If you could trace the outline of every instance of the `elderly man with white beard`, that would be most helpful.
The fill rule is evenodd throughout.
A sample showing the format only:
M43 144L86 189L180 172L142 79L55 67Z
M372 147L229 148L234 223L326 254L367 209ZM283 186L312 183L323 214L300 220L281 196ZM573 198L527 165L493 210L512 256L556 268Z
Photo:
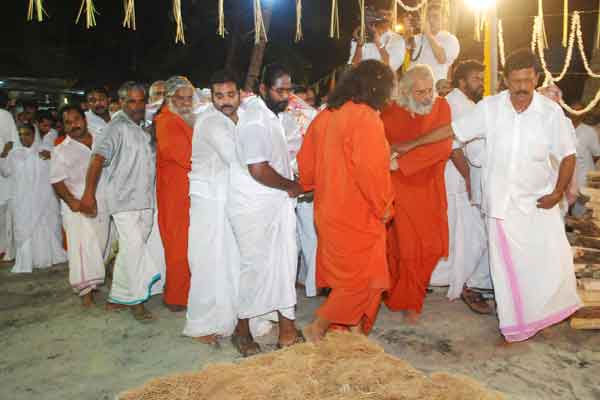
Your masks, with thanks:
M164 290L164 304L173 312L183 311L187 308L190 283L190 270L188 260L188 246L189 212L190 207L188 174L191 170L191 158L193 127L195 120L193 109L195 89L189 80L181 76L174 76L166 81L166 102L154 120L156 132L157 148L156 191L158 211L158 222L166 259L166 280Z

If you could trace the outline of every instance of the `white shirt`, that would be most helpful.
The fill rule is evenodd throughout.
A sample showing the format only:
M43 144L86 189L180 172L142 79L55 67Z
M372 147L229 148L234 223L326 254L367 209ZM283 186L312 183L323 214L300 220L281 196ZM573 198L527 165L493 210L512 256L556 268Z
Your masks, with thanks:
M104 129L108 124L104 119L97 115L93 111L89 110L85 112L86 122L87 120L88 131L95 137L100 134L101 134Z
M211 104L205 113L203 113L195 123L192 143L191 170L189 174L190 184L190 191L193 191L194 182L198 181L216 183L227 184L229 177L229 170L230 164L236 160L235 139L235 132L236 126L233 121L224 114L218 110ZM242 111L238 109L238 115L241 115Z
M600 157L600 141L596 129L589 125L582 123L576 128L575 132L577 140L577 153L576 176L578 189L579 188L585 187L587 183L587 173L597 169L593 158L596 157Z
M13 142L13 149L17 147L19 143L18 134L15 122L11 114L7 111L3 109L0 109L0 153L4 148L5 144L9 142ZM0 205L5 203L12 195L11 181L7 178L0 176Z
M432 68L434 75L434 83L441 79L447 79L449 69L460 53L460 44L456 36L446 31L441 31L434 35L436 40L444 50L446 55L446 63L440 64L436 59L429 41L422 33L414 36L415 44L415 48L412 55L413 58L417 57L416 60L411 63L411 66L415 64L427 64Z
M515 206L525 213L534 212L537 208L537 199L552 192L556 183L556 173L551 164L551 156L559 161L566 157L575 153L574 137L561 108L550 100L535 92L532 102L526 110L521 113L517 113L511 103L508 90L495 95L488 97L477 104L472 112L452 122L452 127L457 138L464 143L478 137L486 139L486 161L483 167L483 177L484 190L483 209L488 217L504 219L508 206Z
M40 146L41 150L46 150L50 151L54 148L54 144L58 136L58 132L54 129L51 129L41 140L41 144Z
M53 184L63 181L68 189L75 198L80 199L84 193L85 185L86 175L92 152L87 146L73 139L69 136L66 136L65 140L55 147L52 151L52 156L50 162L50 183Z
M404 61L406 48L404 38L400 35L391 31L386 31L380 38L381 43L389 55L389 65L393 72L396 72L402 65ZM361 61L373 59L375 60L382 61L381 56L376 44L370 42L364 44L362 48L362 56ZM352 64L353 59L356 51L357 43L355 40L351 40L350 56L348 64Z

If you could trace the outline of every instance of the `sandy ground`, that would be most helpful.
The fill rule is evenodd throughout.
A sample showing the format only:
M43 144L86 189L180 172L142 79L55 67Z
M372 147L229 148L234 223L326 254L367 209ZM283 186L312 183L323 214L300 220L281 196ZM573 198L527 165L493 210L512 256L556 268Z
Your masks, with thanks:
M59 266L27 275L13 275L5 265L0 270L0 399L32 399L112 399L122 390L140 385L151 378L168 374L199 369L211 362L235 361L239 356L226 339L220 350L201 345L181 335L185 315L169 313L162 305L159 296L150 300L148 308L158 315L158 320L148 323L137 323L128 312L106 313L102 307L85 311L80 308L78 299L68 286L66 266ZM566 323L557 326L527 342L507 348L497 346L498 338L497 321L494 317L472 314L461 301L448 302L439 288L427 297L423 320L416 327L404 324L401 315L383 308L371 337L382 345L387 351L404 359L423 371L443 370L469 375L515 399L600 399L600 332L571 330ZM322 298L307 299L300 294L298 317L300 326L308 322ZM266 351L274 350L275 335L260 338ZM102 306L107 293L105 287L99 297Z

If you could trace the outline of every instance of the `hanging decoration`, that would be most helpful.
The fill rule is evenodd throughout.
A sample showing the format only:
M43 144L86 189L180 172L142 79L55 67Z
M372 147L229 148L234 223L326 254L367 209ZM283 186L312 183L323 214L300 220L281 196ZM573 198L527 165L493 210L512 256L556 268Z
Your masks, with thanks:
M450 12L451 9L450 4L450 0L441 0L441 5L440 3L441 8L442 22L443 24L442 29L445 30L449 30Z
M262 9L261 0L254 0L254 13L255 35L255 44L260 43L262 39L266 42L268 41L266 30L262 14Z
M175 43L180 43L185 44L184 28L183 23L181 8L181 0L173 0L173 15L175 20L176 26L176 32Z
M36 19L39 23L43 21L44 14L47 15L47 14L43 7L43 0L29 0L29 3L27 17L27 21L32 21L34 17L34 10L35 12Z
M544 0L538 0L538 16L540 21L539 24L539 30L538 34L542 35L543 41L543 49L549 48L548 47L548 43L546 31L544 23L543 1Z
M563 47L567 47L568 39L568 8L569 10L568 1L570 0L563 0L563 22L562 41L562 45Z
M412 7L407 5L401 0L395 0L403 9L409 12L414 12L418 11L422 8L427 5L428 0L421 0L416 6L412 6Z
M224 38L226 33L225 26L224 5L224 0L218 0L218 32L217 30L218 35Z
M600 0L599 0L598 7L599 12L598 13L598 18L596 30L595 46L596 48L600 48Z
M124 0L125 16L123 22L123 27L125 27L131 29L136 30L135 4L135 0Z
M391 11L392 25L393 29L397 29L396 28L399 23L398 18L398 4L395 0L390 4L392 4Z
M96 22L95 15L99 14L96 10L92 0L82 0L78 15L75 22L78 24L81 16L85 9L86 24L86 28L89 29L96 26Z
M337 0L332 0L331 13L330 38L334 38L339 39L340 37L340 26L339 17L338 4Z
M359 0L360 14L360 38L362 43L366 43L366 34L365 7L365 0Z
M303 37L302 26L302 0L296 0L296 25L295 42L297 42L301 41Z
M505 48L504 43L503 26L502 21L500 18L498 21L498 35L499 57L500 63L502 67L503 69L505 65Z

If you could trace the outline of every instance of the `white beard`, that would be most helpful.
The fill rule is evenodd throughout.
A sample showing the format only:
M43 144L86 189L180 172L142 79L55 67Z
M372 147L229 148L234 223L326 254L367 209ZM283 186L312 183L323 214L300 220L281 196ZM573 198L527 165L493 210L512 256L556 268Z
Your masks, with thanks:
M416 114L421 115L427 115L432 111L433 105L434 102L432 101L427 104L422 104L418 103L411 97L409 97L409 103L407 106L408 110Z

